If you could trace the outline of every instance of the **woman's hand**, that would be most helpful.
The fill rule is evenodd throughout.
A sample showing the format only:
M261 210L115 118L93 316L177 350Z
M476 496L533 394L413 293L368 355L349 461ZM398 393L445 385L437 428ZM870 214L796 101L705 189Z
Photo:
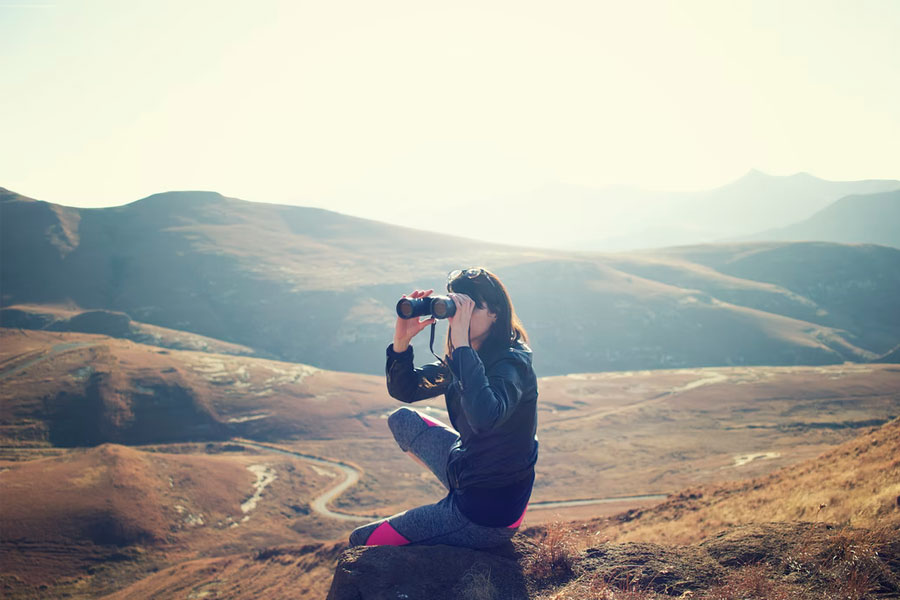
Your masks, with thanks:
M433 317L420 322L419 318L405 319L398 317L396 322L393 343L393 348L396 353L404 352L408 347L412 338L424 329L436 321ZM417 289L409 295L404 294L402 298L421 298L426 297L432 294L433 289L422 291Z
M453 300L456 305L456 311L454 315L448 319L450 327L451 345L455 348L469 346L469 331L472 314L475 308L475 302L468 296L464 294L450 293L447 295Z

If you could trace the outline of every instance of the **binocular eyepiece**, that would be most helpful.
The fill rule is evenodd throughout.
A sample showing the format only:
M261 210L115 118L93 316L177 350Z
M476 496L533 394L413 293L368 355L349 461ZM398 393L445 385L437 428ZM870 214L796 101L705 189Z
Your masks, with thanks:
M452 317L456 311L456 305L452 299L447 296L429 296L418 298L403 298L397 303L396 310L399 317L405 319L417 318L423 316L433 317L437 319L442 319Z

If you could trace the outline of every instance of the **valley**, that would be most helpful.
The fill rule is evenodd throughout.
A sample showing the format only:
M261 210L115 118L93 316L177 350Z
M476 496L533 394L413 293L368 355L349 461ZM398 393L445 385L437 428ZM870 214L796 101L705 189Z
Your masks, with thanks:
M282 546L310 545L307 551L291 553L291 562L324 551L362 521L440 499L442 486L397 449L386 427L386 416L400 404L386 395L383 377L336 372L260 358L161 348L93 334L0 329L0 440L4 591L10 598L29 598L43 589L62 596L94 597L162 568ZM608 518L631 511L646 511L692 485L727 485L766 475L815 457L900 414L900 368L892 364L849 364L824 366L707 368L575 374L541 378L539 409L541 454L532 505L524 523L531 528L563 520ZM419 409L444 419L441 399L415 404ZM72 428L70 415L76 415L88 429ZM35 487L42 489L42 502L29 501ZM184 415L180 419L163 418L159 411Z

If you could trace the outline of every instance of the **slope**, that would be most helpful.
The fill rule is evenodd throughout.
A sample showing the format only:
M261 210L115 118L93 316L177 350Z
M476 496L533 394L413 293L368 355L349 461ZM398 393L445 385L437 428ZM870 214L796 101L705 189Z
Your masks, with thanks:
M873 194L857 194L844 197L814 214L807 219L786 227L767 231L747 237L748 240L780 240L805 241L810 240L849 243L877 244L900 248L900 190Z

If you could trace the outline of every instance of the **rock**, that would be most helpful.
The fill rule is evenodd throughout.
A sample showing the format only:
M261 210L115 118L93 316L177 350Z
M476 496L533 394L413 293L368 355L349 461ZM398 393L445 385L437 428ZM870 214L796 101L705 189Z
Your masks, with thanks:
M327 600L505 600L520 600L528 597L525 579L518 559L521 555L520 546L528 543L521 540L490 551L482 551L446 546L408 546L400 547L386 546L356 547L347 550L341 555Z

